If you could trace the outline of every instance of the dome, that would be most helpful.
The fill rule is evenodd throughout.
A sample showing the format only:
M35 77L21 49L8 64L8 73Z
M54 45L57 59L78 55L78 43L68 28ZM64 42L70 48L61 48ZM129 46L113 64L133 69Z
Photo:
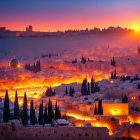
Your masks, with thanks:
M17 68L19 65L19 63L17 59L12 59L10 63L10 67Z

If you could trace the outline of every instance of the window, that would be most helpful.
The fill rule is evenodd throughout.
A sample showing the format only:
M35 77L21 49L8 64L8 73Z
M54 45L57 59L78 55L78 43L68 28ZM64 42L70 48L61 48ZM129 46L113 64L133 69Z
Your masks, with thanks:
M69 134L67 134L67 137L69 137Z
M36 135L35 133L35 137L38 137L37 133Z
M78 134L79 137L81 137L81 134Z
M85 132L85 136L88 136L87 132L86 134Z
M1 135L3 135L3 132L1 132Z

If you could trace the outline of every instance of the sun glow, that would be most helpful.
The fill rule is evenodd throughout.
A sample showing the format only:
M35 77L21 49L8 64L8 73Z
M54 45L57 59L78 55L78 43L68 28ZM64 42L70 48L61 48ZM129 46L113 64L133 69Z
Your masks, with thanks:
M132 29L136 32L140 32L140 27L133 27Z

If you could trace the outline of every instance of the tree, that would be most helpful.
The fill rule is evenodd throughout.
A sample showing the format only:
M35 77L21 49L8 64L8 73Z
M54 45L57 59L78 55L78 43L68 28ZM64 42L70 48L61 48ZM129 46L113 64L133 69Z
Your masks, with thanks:
M39 110L39 114L38 121L39 125L43 125L43 100L42 103L40 105Z
M94 114L95 115L97 115L98 114L96 105L95 103Z
M68 95L68 90L66 85L65 94L66 95Z
M87 95L88 94L87 87L87 80L86 77L83 81L82 85L81 90L82 95Z
M73 86L72 91L74 95L75 91L74 87Z
M94 85L94 79L92 75L91 82L91 93L94 93L94 87L95 83Z
M56 100L55 111L55 120L59 119L58 118L58 111L57 102Z
M16 92L15 96L14 109L14 118L15 120L19 120L19 107L18 100L17 89Z
M99 92L100 90L100 86L99 88L98 83L95 83L95 90L94 88L95 92Z
M114 79L114 75L112 71L111 74L111 79Z
M115 67L116 65L114 55L113 57L113 61L111 58L111 65Z
M140 89L140 83L138 83L138 89Z
M73 88L71 86L70 88L69 94L72 98L74 93L75 92Z
M44 124L48 124L48 118L47 107L45 107L44 114Z
M65 113L62 117L62 119L68 120L67 119L66 111Z
M31 100L30 107L30 121L31 125L35 125L36 121L35 110L33 104L33 100Z
M50 97L51 96L55 96L56 92L55 94L55 90L53 91L51 87L49 88L47 88L46 92L46 96Z
M48 110L48 123L51 124L52 124L52 120L54 116L52 107L52 103L49 97Z
M61 119L61 113L59 107L57 108L58 112L58 119Z
M90 95L90 85L88 81L88 95Z
M102 107L103 109L102 104L102 100L99 100L98 103L98 115L102 115L103 110Z
M55 120L60 119L61 119L61 113L59 109L59 106L57 106L57 102L56 101L55 110Z
M27 100L26 93L25 91L24 98L23 108L22 119L22 123L25 127L27 125L28 119L28 113Z
M111 73L111 79L117 79L117 75L116 77L117 73L116 75L116 70L115 68L114 72Z
M54 97L56 94L56 92L54 88Z
M52 105L52 101L51 104L51 114L52 120L54 117L54 115Z
M116 72L116 68L114 71L114 79L117 79Z
M113 66L117 65L115 63L115 59L113 55L113 63L112 61Z
M8 90L6 90L5 98L4 103L3 116L3 120L4 122L8 122L10 117L10 112L9 103L9 99Z
M85 64L86 62L86 58L82 56L81 61L82 64Z
M101 111L100 115L103 115L103 107L101 107Z
M128 97L125 95L122 99L122 103L128 103Z

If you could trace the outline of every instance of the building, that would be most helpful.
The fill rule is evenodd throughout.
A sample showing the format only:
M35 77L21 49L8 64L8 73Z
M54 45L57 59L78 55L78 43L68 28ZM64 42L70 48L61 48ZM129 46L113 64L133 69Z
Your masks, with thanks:
M33 30L33 28L30 24L27 28L26 26L26 32L32 32Z
M0 32L6 31L6 27L0 27Z
M73 126L71 123L64 119L57 119L55 122L55 126L57 127L66 126Z
M102 103L103 109L103 115L106 116L113 116L124 115L128 115L129 111L129 108L128 103ZM98 106L98 104L95 105Z
M109 140L109 138L108 129L104 127L73 127L75 126L69 127L66 126L62 127L42 127L44 126L36 127L37 126L24 127L17 121L10 121L12 122L5 123L1 123L0 126L0 140L22 140L61 140L94 140L92 139L99 140Z
M9 65L11 68L19 68L20 66L19 61L18 60L14 58L15 59L12 59Z

